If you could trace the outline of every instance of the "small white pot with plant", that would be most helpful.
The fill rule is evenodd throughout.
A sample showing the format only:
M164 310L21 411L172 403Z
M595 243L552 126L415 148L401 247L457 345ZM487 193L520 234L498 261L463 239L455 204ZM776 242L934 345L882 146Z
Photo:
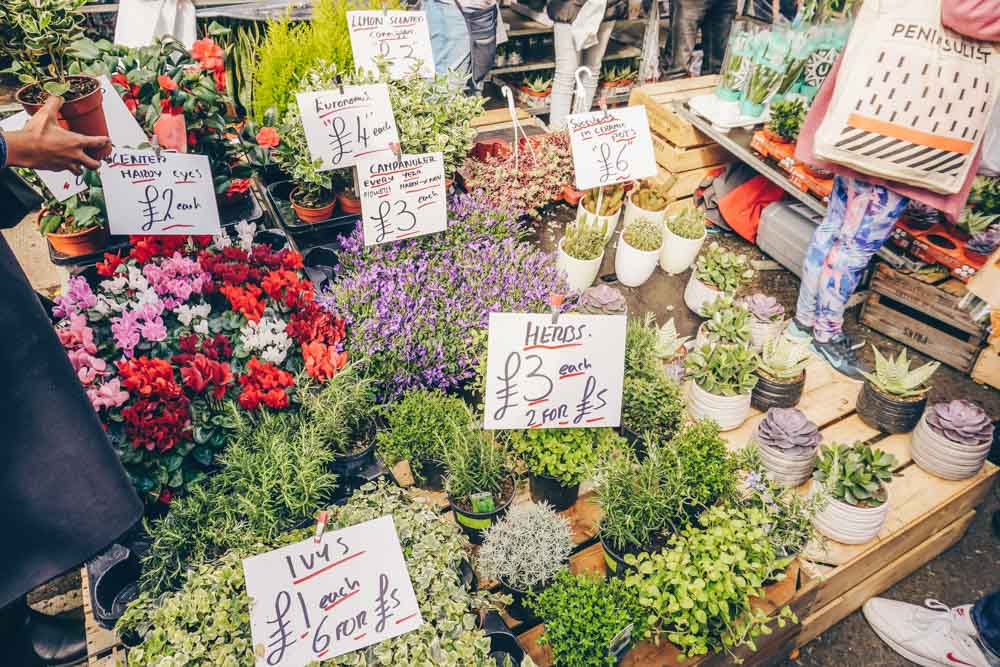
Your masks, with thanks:
M765 341L781 333L785 325L784 319L785 309L774 297L760 293L756 293L743 299L743 304L751 314L750 326L751 330L750 342L756 352L761 352Z
M605 250L605 225L585 216L573 223L567 225L564 237L560 240L557 259L557 266L566 273L568 286L575 291L582 291L593 283L600 269Z
M606 224L604 242L610 241L621 217L625 192L623 185L614 185L605 187L588 190L578 204L577 221L587 217L596 218L598 224Z
M663 227L661 223L647 218L640 218L634 222L625 225L617 246L615 258L615 271L618 279L624 286L637 287L647 281L655 270L663 240Z
M758 446L762 464L768 477L786 487L797 487L809 479L814 469L818 450L822 437L816 424L809 420L804 413L796 408L770 408L755 429L751 440Z
M751 333L750 326L750 315L747 309L740 303L736 302L729 296L724 294L703 307L703 316L709 318L700 325L697 333L696 342L697 347L716 343L749 346Z
M713 242L706 247L699 256L684 293L684 299L687 306L697 314L702 315L704 306L724 294L732 295L753 278L754 274L747 256L725 250L719 243Z
M666 210L671 200L668 191L676 179L662 183L657 183L650 180L643 181L629 192L625 201L623 229L640 220L650 220L662 226L666 217Z
M938 477L951 480L959 480L971 477L980 471L992 446L994 434L994 425L983 409L975 403L960 399L937 403L927 408L913 432L911 450L913 459L921 468Z
M746 346L736 345L713 344L697 348L689 353L685 363L688 376L691 380L689 393L688 412L695 419L710 418L717 422L722 431L737 429L749 417L751 409L751 392L757 381L755 371L758 361L757 355Z
M858 442L851 446L835 443L822 447L813 474L811 493L823 493L829 498L828 504L814 519L817 530L826 537L845 544L864 544L875 538L881 530L889 510L888 484L892 481L893 471L897 463L894 456L881 450Z
M706 237L706 232L704 212L700 208L689 206L676 213L665 216L665 240L660 256L660 266L667 273L673 275L681 273L688 269L697 257Z

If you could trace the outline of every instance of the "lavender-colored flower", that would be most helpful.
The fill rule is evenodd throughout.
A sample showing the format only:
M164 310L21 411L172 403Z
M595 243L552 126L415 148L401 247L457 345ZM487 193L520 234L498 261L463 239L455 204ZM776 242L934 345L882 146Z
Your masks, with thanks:
M756 293L743 300L743 303L756 320L763 322L779 321L785 316L785 308L772 296L761 293Z
M756 472L752 471L747 474L744 484L745 483L746 488L760 492L763 492L767 489L763 482L761 475Z
M992 225L986 230L973 235L971 237L965 246L973 252L984 255L991 255L1000 243L1000 225Z
M988 416L980 406L967 400L958 399L948 402L936 403L928 408L925 415L926 424L935 432L953 442L964 445L973 446L983 445L992 441L994 433L994 427Z
M820 444L822 437L816 424L810 421L802 411L796 408L770 408L757 427L754 438L762 445L782 450L788 455L806 457Z

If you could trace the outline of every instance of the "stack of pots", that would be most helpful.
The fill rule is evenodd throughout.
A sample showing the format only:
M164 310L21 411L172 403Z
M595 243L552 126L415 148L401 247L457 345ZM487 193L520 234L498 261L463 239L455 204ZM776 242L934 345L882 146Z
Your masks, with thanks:
M950 480L961 480L974 476L980 471L993 443L994 426L982 408L971 402L962 400L933 404L921 418L912 435L912 458L921 468L938 477Z
M860 507L831 498L825 508L814 517L813 522L817 530L826 537L844 544L864 544L875 538L881 530L889 511L889 500L875 507ZM811 494L818 493L822 485L814 479L810 490Z
M797 487L809 479L814 468L819 446L822 437L816 424L809 420L804 413L796 408L770 408L757 426L752 437L754 443L758 445L761 459L768 477L786 487Z

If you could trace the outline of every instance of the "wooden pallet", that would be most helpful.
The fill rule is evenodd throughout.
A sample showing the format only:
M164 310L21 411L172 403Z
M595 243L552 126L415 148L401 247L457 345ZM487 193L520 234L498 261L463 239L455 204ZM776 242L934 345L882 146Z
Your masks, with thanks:
M692 147L715 143L712 138L700 131L673 110L672 103L683 101L700 94L710 93L718 83L718 76L713 75L686 79L680 79L633 88L628 102L632 106L645 106L651 131L678 147Z
M82 591L88 657L87 661L88 667L125 667L126 663L125 654L125 648L115 632L99 625L94 618L89 589L89 579L86 566L81 568Z
M983 384L987 384L995 388L1000 389L1000 349L993 346L988 346L983 348L978 357L972 371L972 377L975 381Z

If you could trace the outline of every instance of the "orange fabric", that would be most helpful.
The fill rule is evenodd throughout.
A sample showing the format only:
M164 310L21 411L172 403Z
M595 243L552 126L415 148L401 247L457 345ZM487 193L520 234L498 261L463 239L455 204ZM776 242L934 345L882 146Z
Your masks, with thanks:
M781 199L784 193L782 189L762 176L756 176L718 199L718 206L724 220L734 231L747 240L755 243L760 220L761 213L766 206Z
M907 127L854 113L849 116L847 124L851 127L907 141L912 143L965 155L971 151L975 144L968 141L931 134Z

